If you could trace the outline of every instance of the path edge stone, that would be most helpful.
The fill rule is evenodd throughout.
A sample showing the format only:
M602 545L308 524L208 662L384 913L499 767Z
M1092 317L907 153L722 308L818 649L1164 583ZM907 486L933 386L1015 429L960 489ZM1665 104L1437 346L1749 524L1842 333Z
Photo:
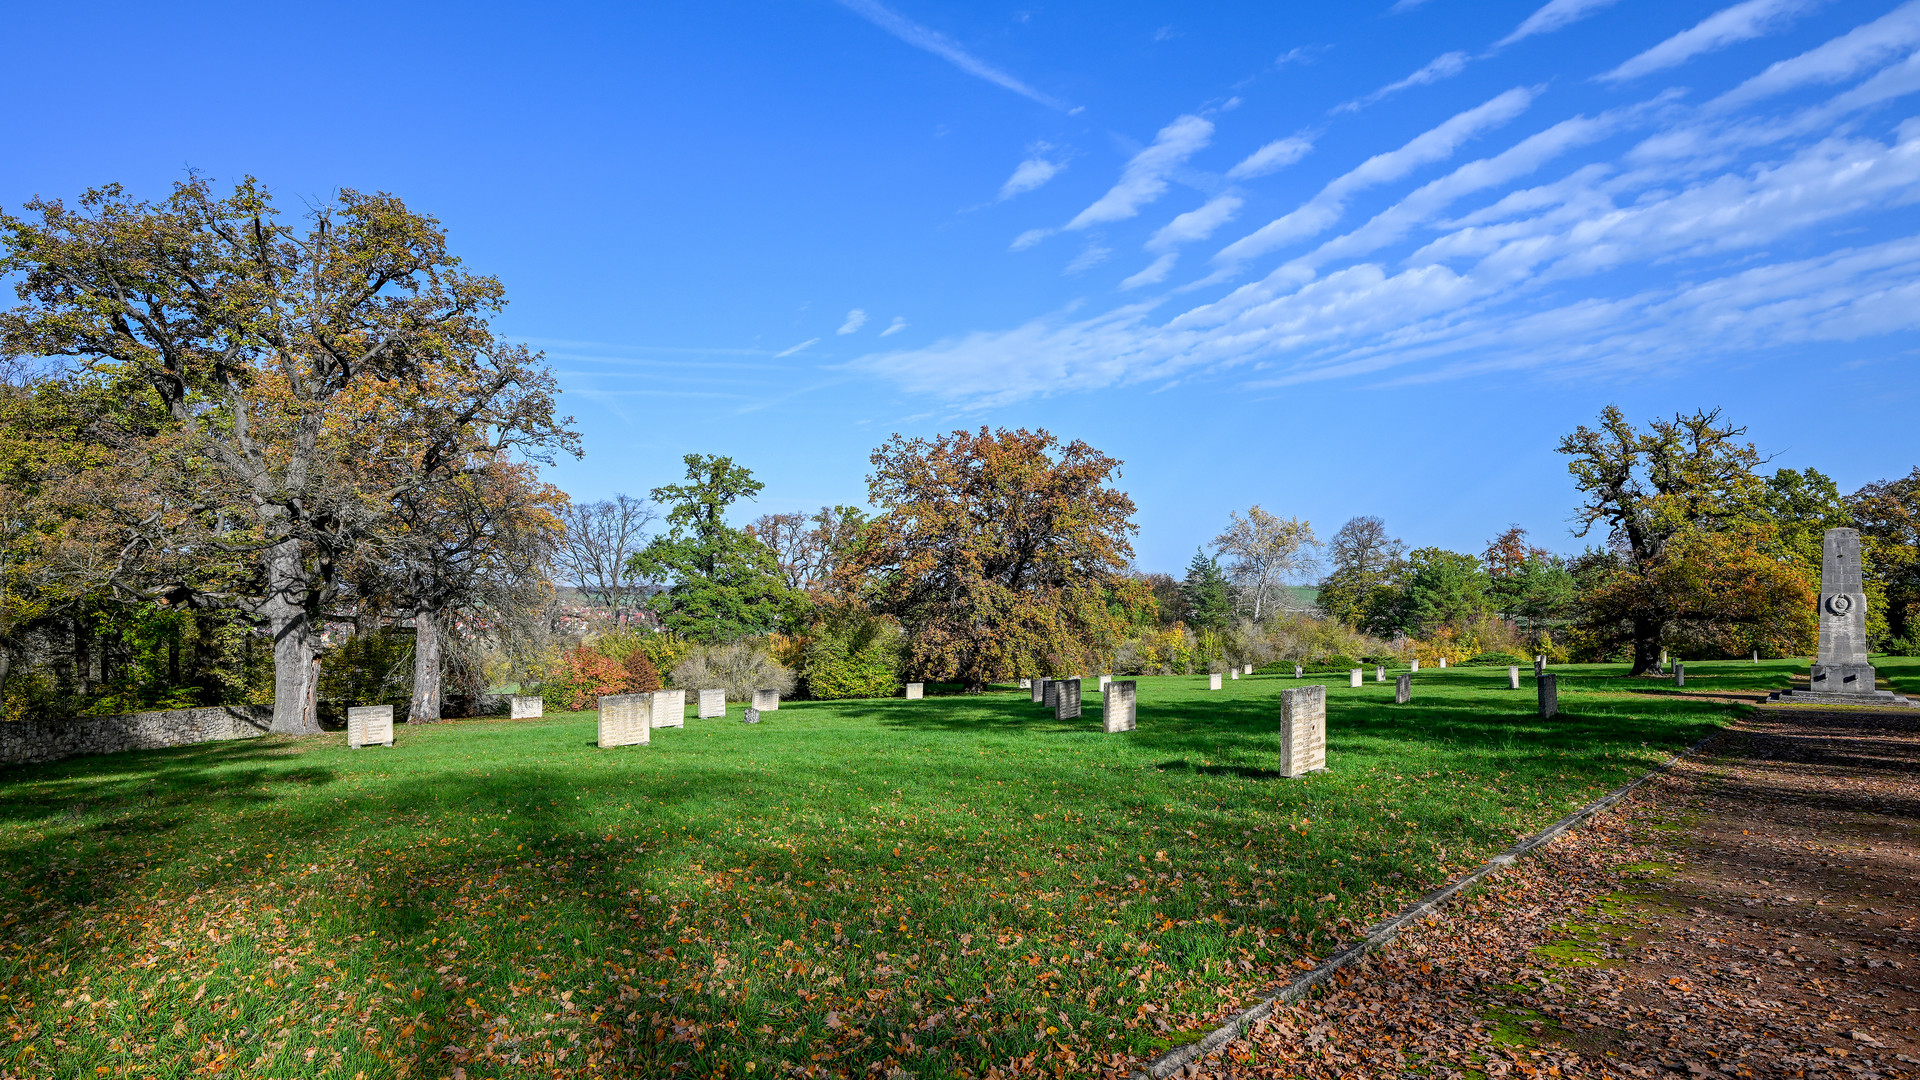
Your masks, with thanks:
M1431 892L1398 913L1372 927L1360 941L1339 950L1313 968L1261 997L1258 1003L1234 1015L1197 1042L1172 1047L1131 1072L1129 1080L1167 1080L1191 1064L1239 1040L1249 1026L1271 1015L1276 1005L1288 1003L1329 982L1335 974L1390 943L1407 927L1441 910L1455 897L1518 859L1546 845L1591 818L1611 809L1638 788L1669 771L1683 759L1693 756L1732 729L1720 729L1620 787L1600 797L1507 848L1476 869Z

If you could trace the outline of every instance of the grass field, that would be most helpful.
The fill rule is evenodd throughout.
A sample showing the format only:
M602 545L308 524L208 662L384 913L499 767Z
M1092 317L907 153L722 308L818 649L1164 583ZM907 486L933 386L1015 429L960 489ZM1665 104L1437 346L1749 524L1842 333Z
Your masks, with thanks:
M1420 672L1413 705L1393 706L1391 684L1329 684L1329 772L1291 781L1277 777L1277 692L1295 681L1262 675L1207 692L1204 677L1141 679L1137 733L1103 736L1090 682L1085 720L1058 722L1020 693L841 703L788 703L757 726L694 718L643 747L597 750L591 713L398 729L395 748L346 751L343 736L256 740L9 769L0 790L0 974L7 1075L253 1076L866 1075L904 1069L922 1078L1013 1073L1080 1075L1175 1043L1367 922L1698 738L1731 715L1729 706L1662 693L1616 668L1560 668L1564 717L1535 720L1532 689L1506 690L1504 668ZM1785 686L1792 664L1689 664L1689 686Z

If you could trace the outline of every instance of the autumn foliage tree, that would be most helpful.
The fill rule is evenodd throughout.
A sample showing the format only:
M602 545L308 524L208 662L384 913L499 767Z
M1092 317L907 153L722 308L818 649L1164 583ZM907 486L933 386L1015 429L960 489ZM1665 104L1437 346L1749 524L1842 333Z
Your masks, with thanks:
M843 572L867 583L864 596L875 611L895 617L908 634L906 666L920 677L957 680L977 691L993 680L1023 675L1089 673L1112 648L1132 609L1148 600L1143 586L1130 576L1133 500L1113 486L1121 463L1078 440L1064 445L1049 432L982 428L933 439L895 437L871 455L870 501L879 511Z
M576 442L554 410L555 383L537 354L494 337L487 321L505 302L499 281L464 270L438 222L389 195L345 191L291 223L251 177L223 198L194 176L157 204L132 198L116 184L87 192L71 207L53 199L28 202L26 216L0 215L0 274L13 275L22 304L0 315L0 357L56 358L103 379L127 381L153 396L169 423L162 431L124 434L118 511L131 529L116 580L172 602L243 609L274 643L274 731L317 732L319 628L360 545L391 518L404 491L443 483L481 458L539 457ZM186 573L210 556L248 558L253 579L226 590L201 587Z
M1660 649L1670 631L1685 631L1693 640L1740 641L1782 650L1805 641L1812 622L1813 598L1804 574L1763 509L1764 485L1756 470L1762 460L1752 444L1740 441L1746 430L1724 422L1716 409L1651 422L1644 431L1634 427L1617 407L1608 406L1595 429L1582 426L1563 439L1557 450L1569 457L1569 470L1587 500L1576 516L1580 536L1597 527L1605 527L1612 559L1590 578L1579 602L1584 629L1602 643L1631 645L1633 675L1660 672Z

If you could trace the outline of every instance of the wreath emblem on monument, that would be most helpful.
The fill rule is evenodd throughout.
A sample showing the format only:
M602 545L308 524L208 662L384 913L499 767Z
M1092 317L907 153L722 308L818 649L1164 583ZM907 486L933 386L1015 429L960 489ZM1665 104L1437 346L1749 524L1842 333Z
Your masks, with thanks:
M1845 615L1850 611L1853 605L1853 597L1848 594L1835 594L1828 598L1826 606L1833 615Z

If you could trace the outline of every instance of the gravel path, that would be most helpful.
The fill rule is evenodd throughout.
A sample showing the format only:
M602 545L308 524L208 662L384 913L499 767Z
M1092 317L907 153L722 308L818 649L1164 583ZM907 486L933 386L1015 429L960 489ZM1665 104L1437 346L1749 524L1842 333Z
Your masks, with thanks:
M1454 908L1409 934L1318 999L1284 1007L1250 1036L1187 1073L1215 1077L1732 1076L1831 1077L1920 1076L1920 836L1920 713L1767 708L1616 810L1509 869Z

